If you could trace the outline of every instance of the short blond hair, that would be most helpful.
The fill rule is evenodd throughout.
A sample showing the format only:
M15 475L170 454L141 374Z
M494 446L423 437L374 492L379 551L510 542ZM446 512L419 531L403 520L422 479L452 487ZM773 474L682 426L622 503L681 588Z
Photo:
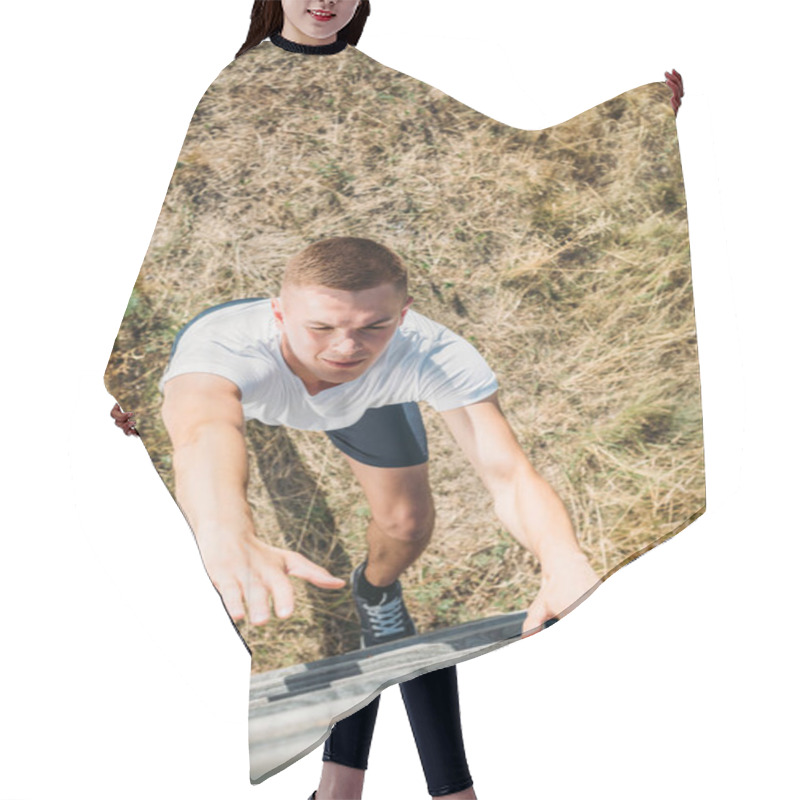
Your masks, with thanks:
M335 237L316 242L289 259L283 275L282 285L305 286L313 285L345 291L359 291L390 283L406 296L408 292L408 272L400 257L390 249L372 240L352 237Z

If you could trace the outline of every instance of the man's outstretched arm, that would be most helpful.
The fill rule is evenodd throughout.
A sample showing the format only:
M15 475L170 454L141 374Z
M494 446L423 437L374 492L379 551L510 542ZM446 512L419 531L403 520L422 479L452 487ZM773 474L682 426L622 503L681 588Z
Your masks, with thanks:
M522 449L501 410L495 393L484 401L442 413L442 417L488 489L494 501L494 508L500 520L513 536L539 559L542 567L542 585L539 593L529 609L522 631L531 631L550 619L556 618L597 586L600 581L578 543L566 509L555 491L535 470Z
M242 405L238 387L227 379L206 373L191 373L174 378L165 383L162 416L173 445L173 463L176 480L176 498L195 534L206 569L232 618L238 620L245 618L245 604L251 624L265 624L269 618L270 601L278 618L288 617L294 609L294 594L288 576L300 577L322 588L342 588L346 583L297 553L269 546L257 538L255 525L247 499L248 468Z

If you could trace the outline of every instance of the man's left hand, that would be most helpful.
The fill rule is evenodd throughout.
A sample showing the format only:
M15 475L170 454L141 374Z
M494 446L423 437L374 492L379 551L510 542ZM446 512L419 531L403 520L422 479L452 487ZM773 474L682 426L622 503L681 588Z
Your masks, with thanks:
M585 599L601 582L600 576L593 570L585 556L577 554L562 563L545 577L538 595L530 607L522 628L524 637L533 633L550 620L556 620L580 600Z

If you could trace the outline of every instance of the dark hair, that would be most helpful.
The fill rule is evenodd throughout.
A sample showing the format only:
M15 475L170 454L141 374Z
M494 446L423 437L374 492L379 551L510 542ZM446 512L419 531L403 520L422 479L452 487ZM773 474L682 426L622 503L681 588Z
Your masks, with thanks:
M391 282L402 294L407 295L408 275L407 270L399 256L388 248L372 240L352 237L335 237L316 242L289 259L284 272L282 286L306 286L313 285L353 292L372 288Z
M284 20L282 6L280 0L255 0L251 13L251 21L249 30L245 41L236 54L237 58L269 37L282 31ZM360 39L366 20L370 13L370 5L369 0L361 0L351 21L338 33L338 38L345 38L350 45L356 45Z

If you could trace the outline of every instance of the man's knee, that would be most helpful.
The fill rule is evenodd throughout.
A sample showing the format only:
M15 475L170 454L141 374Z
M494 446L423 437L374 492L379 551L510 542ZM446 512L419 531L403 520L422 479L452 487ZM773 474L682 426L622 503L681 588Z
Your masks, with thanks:
M434 528L435 514L433 502L413 506L395 506L390 510L374 517L375 522L384 534L390 538L407 543L424 543L430 539Z

